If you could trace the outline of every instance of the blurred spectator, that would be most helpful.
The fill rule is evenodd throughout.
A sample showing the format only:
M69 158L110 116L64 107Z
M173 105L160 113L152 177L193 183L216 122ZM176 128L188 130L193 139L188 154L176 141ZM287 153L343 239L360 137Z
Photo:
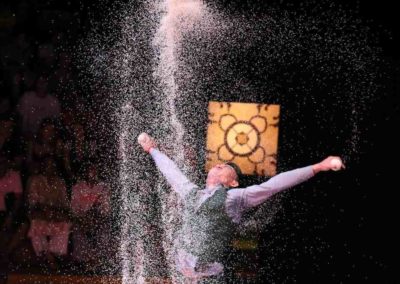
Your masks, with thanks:
M60 107L58 99L48 94L47 89L47 81L44 76L40 76L36 82L36 91L26 92L21 98L18 105L18 111L21 116L22 120L22 132L25 136L30 137L37 133L41 123L45 118L57 118L60 114Z
M41 174L32 176L29 180L27 186L27 191L29 208L30 228L28 234L31 240L36 256L45 258L52 269L57 268L55 256L64 256L67 254L68 242L71 224L69 221L69 203L65 183L59 176L54 160L49 158L44 161Z
M71 200L71 209L75 219L72 238L73 244L73 250L72 255L74 260L91 263L104 260L104 252L107 256L111 247L109 242L110 238L110 192L104 183L100 182L98 178L97 168L93 163L86 168L83 178L73 186Z
M26 264L30 267L35 263L35 254L55 268L58 256L66 254L70 228L69 209L73 209L77 222L75 226L73 255L76 260L85 262L95 260L100 251L108 253L110 246L110 194L105 185L98 180L96 166L90 166L82 179L77 182L76 178L88 160L99 159L99 132L104 129L94 127L100 118L96 115L103 109L99 103L97 111L93 110L86 97L78 92L77 72L73 71L72 56L68 51L76 42L76 32L83 26L79 23L82 18L81 3L75 2L17 0L19 1L0 1L0 41L5 44L0 45L0 255L5 262L0 264L0 270L4 268L3 263L14 263L18 266L8 266L14 268ZM76 204L71 207L68 201L67 190L74 184L72 196ZM27 178L26 191L22 193ZM91 258L85 251L93 253Z
M69 151L67 147L59 136L58 131L54 122L49 119L45 119L42 123L38 134L36 139L32 144L29 151L30 155L28 159L30 163L29 168L35 167L35 165L39 164L45 159L50 158L54 160L60 173L64 179L71 177L70 171L69 160Z

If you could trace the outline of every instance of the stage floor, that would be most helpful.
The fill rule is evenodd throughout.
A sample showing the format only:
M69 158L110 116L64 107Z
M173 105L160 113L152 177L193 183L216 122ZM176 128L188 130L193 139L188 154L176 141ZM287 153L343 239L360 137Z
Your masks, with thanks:
M87 283L94 284L118 284L122 283L122 279L120 277L100 276L77 276L73 275L69 276L63 275L38 275L16 274L10 274L7 279L5 283L8 284L89 284Z

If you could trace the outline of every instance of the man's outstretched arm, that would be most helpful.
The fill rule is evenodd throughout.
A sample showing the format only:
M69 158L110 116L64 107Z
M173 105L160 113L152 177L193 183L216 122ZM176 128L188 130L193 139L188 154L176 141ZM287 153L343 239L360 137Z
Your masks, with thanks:
M192 189L197 186L186 177L172 160L164 154L158 150L154 139L147 134L143 132L138 138L138 142L146 152L150 153L156 165L171 186L173 190L177 192L180 196L182 198Z
M233 199L240 199L241 208L242 210L260 205L273 195L284 190L295 186L309 179L319 172L321 171L338 170L344 167L339 157L330 156L319 163L313 165L281 173L273 177L266 182L259 185L255 185L240 189L232 189L230 194Z

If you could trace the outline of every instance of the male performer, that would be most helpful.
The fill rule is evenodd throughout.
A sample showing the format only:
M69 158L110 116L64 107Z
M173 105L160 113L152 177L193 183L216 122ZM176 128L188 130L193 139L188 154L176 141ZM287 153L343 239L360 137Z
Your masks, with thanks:
M303 182L314 176L317 172L342 169L343 165L339 157L330 156L321 162L313 165L282 173L273 177L264 183L243 188L234 188L239 185L237 173L233 167L227 164L218 164L209 171L206 182L206 188L201 190L186 177L178 168L175 163L157 149L154 139L143 132L138 138L139 143L145 151L151 154L158 168L163 174L174 191L176 191L185 204L185 210L182 228L178 237L179 245L176 260L177 269L188 282L195 283L224 283L222 259L226 248L230 243L234 225L240 222L241 216L247 209L260 205L274 194Z

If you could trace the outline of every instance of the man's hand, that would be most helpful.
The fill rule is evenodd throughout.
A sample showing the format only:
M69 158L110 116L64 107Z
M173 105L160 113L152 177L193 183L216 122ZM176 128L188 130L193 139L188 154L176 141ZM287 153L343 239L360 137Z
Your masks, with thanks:
M151 152L149 151L153 148L156 148L156 144L153 138L146 133L141 133L138 137L138 142L146 152Z
M332 170L337 171L345 168L345 167L340 157L334 156L329 156L329 157L325 159L319 163L313 165L313 170L315 174L321 171L327 171Z

